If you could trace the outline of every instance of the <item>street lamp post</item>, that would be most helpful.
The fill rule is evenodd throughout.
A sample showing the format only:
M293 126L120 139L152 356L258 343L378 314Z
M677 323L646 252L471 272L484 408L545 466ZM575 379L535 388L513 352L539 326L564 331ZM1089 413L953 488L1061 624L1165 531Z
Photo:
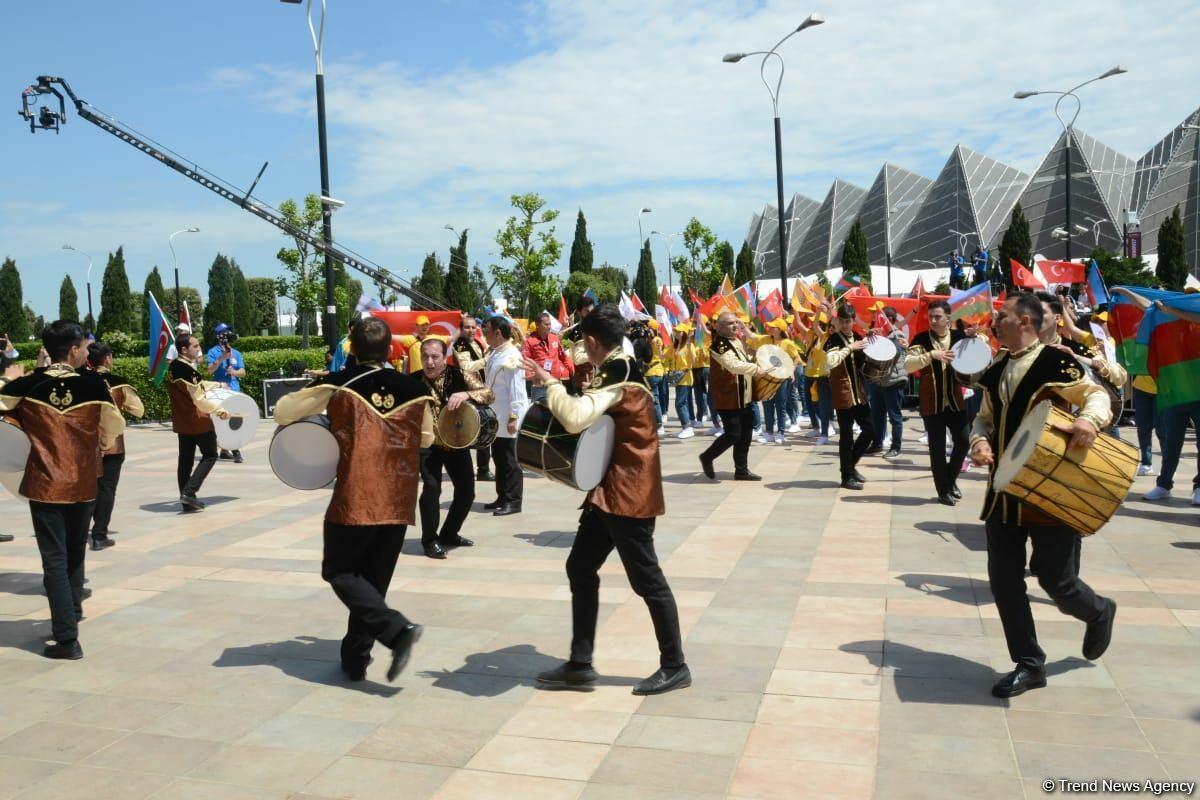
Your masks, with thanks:
M774 114L774 131L776 164L778 224L778 251L780 262L781 291L786 294L787 279L786 272L786 235L783 222L784 200L782 161L781 124L779 113L779 94L785 70L785 63L781 55L777 52L779 47L791 37L807 28L825 23L823 16L815 13L809 15L797 28L789 33L768 51L758 51L747 53L734 53L724 56L723 61L727 63L736 63L750 55L763 55L760 67L760 76L772 99ZM773 90L766 78L765 71L768 60L773 56L779 60L780 71Z
M87 257L88 263L86 274L86 285L88 305L88 315L91 320L93 325L95 325L95 318L93 313L91 283L90 282L90 276L93 264L93 258L89 253L80 250L68 244L64 244L61 249L77 252Z
M667 286L669 291L673 285L672 272L672 262L671 239L681 235L678 233L665 234L655 230L651 230L651 236L660 236L665 242L668 257L667 261L668 277Z
M180 287L179 270L175 250L173 246L173 240L175 236L184 233L194 233L199 232L199 228L195 227L190 227L172 233L168 238L169 247L171 252L174 272L174 284L176 300L176 318L177 322L182 321L182 305Z
M1074 93L1087 84L1127 72L1125 67L1118 65L1098 76L1083 82L1065 92L1057 91L1019 91L1014 94L1014 99L1024 99L1041 94L1049 94L1058 96L1054 109L1055 114L1063 128L1066 167L1065 212L1065 229L1067 233L1065 240L1066 261L1070 261L1072 257L1072 232L1071 212L1072 192L1071 188L1072 174L1072 148L1073 126L1081 110L1081 99ZM1061 103L1069 96L1076 102L1076 109L1069 122L1065 121L1060 112Z
M643 234L642 223L642 214L648 213L652 213L652 208L644 207L639 210L637 217L639 230L639 254L646 241L646 240Z
M329 202L331 198L327 146L323 59L323 36L327 11L326 0L320 0L321 14L318 25L314 27L312 15L313 0L306 0L306 15L314 49L319 154L320 166L323 240L329 246L333 241L331 221L334 205ZM327 345L332 348L337 344L336 317L336 306L334 286L334 262L331 253L326 248L324 252L325 268L325 300L324 331ZM285 3L298 5L302 0L280 0Z

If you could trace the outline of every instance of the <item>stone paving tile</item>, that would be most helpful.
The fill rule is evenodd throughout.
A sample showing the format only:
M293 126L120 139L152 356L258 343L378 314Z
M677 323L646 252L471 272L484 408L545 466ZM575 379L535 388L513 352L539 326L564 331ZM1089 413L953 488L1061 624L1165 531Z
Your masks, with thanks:
M1043 777L1139 775L1195 779L1200 771L1200 696L1193 674L1200 657L1200 579L1173 543L1193 538L1194 513L1182 502L1160 506L1148 520L1144 502L1132 500L1113 523L1083 545L1083 576L1122 608L1110 651L1094 665L1079 658L1083 624L1060 615L1034 580L1028 581L1041 642L1049 655L1050 686L1004 702L988 691L1009 660L987 582L982 523L975 519L985 483L977 471L963 476L964 502L952 510L932 503L921 451L891 463L867 459L868 492L835 491L836 449L799 439L783 448L752 447L751 467L766 479L758 485L702 482L694 458L706 442L663 441L669 516L659 522L655 543L677 598L694 685L688 690L642 699L629 686L657 668L657 649L645 606L632 592L615 556L603 568L596 656L603 678L590 692L538 692L534 676L567 656L570 639L570 598L564 571L579 495L531 476L523 515L503 520L473 513L466 526L478 545L437 563L423 558L411 530L388 599L427 628L404 677L388 686L379 653L365 683L348 684L337 666L346 613L320 579L321 519L329 493L283 490L262 460L272 427L266 424L241 466L220 462L204 488L213 502L204 515L180 516L162 479L174 464L174 437L160 425L134 426L115 519L117 548L87 555L93 597L81 628L86 660L62 665L39 657L48 617L26 509L0 496L0 517L18 538L0 553L0 791L0 798L150 797L189 800L323 800L370 796L439 797L618 800L711 800L715 798L1040 797ZM1180 473L1192 468L1189 444Z

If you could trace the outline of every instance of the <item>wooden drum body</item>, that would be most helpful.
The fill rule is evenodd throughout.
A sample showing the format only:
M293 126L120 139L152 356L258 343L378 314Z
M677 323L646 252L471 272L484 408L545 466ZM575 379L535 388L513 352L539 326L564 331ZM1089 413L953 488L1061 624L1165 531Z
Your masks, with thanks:
M516 440L517 459L520 465L572 488L588 492L600 483L608 469L614 444L615 422L611 416L605 415L579 434L568 433L544 404L535 403L530 406L521 423Z
M293 488L303 490L315 490L327 487L335 481L340 453L336 439L331 432L329 419L322 414L302 419L276 430L269 446L268 459L273 472L283 483Z
M1086 536L1095 533L1109 520L1120 506L1132 485L1140 459L1136 447L1101 432L1091 447L1084 450L1067 450L1070 434L1062 430L1072 425L1075 418L1046 401L1036 405L1024 419L999 460L993 478L993 490L1011 495Z
M785 383L794 376L794 363L786 351L776 345L766 344L756 349L755 360L761 371L753 377L753 401L762 402L771 400Z
M488 406L477 405L470 402L464 402L453 410L443 408L435 422L436 443L446 448L455 450L473 448L482 449L490 446L496 438L499 428L498 420L493 410Z

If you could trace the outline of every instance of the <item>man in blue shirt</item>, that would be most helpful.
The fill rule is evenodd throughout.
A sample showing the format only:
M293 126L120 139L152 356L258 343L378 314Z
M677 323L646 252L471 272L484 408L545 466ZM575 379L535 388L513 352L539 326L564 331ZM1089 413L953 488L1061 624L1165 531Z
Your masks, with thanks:
M977 246L972 256L973 276L973 286L988 280L988 251L981 246Z
M964 267L965 261L956 248L950 254L947 259L947 265L950 271L949 282L951 288L958 289L964 288L963 284L964 280Z
M244 378L246 374L244 357L242 353L232 347L238 336L229 325L222 322L213 329L217 342L206 354L207 371L213 381L225 384L233 391L240 392L239 378ZM218 458L225 460L231 459L236 463L243 463L243 458L240 450L229 451L222 449Z

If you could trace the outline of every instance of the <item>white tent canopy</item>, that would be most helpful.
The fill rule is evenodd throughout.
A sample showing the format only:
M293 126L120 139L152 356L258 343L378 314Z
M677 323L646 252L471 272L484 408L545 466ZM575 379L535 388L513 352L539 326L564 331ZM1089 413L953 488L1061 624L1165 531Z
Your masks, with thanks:
M913 289L919 276L926 292L932 292L939 283L949 282L949 269L944 267L913 270L891 267L891 296L907 296ZM888 278L888 267L884 265L872 265L870 283L873 293L878 296L887 296ZM756 285L759 297L763 298L782 285L778 278L759 278ZM790 292L797 280L803 280L811 284L817 278L814 276L790 277L782 293L785 299L790 298ZM830 285L836 286L843 273L843 267L834 267L823 272Z

